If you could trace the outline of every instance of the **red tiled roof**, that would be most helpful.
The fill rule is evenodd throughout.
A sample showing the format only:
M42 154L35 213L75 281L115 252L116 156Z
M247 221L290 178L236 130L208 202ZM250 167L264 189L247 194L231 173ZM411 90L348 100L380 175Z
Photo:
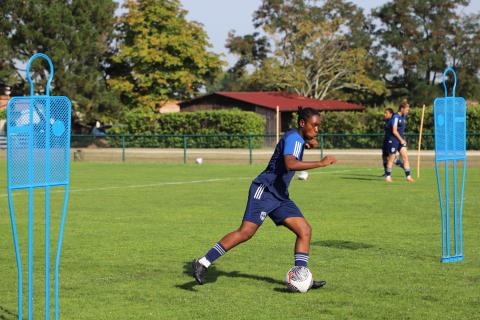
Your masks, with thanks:
M211 95L218 95L245 102L271 109L275 109L279 106L280 111L297 111L299 107L309 107L320 110L326 110L337 111L341 110L358 111L362 111L366 109L363 106L346 102L334 100L318 100L300 96L294 94L279 92L216 92ZM197 99L189 101L192 102Z

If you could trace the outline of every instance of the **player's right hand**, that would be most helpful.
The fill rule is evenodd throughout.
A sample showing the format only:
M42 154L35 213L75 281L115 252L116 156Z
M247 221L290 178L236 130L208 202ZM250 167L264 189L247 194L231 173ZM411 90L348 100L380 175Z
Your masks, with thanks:
M334 156L328 155L326 156L321 160L325 165L329 165L333 164L337 162L337 160Z

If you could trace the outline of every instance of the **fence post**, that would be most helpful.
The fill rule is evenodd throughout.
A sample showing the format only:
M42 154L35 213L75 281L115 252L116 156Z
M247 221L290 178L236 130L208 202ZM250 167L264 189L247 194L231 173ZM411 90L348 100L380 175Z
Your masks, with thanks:
M184 164L188 163L187 162L187 136L185 135L183 135L183 139L184 155Z
M126 136L122 135L122 162L125 162L125 137Z
M324 142L324 137L322 133L320 136L320 157L322 160L323 156Z
M252 136L250 135L248 135L249 145L249 164L252 165Z

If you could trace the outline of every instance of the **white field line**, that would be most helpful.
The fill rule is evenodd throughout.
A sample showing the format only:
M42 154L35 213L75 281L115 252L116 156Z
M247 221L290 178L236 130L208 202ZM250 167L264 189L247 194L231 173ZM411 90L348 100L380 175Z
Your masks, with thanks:
M200 180L183 181L167 182L163 182L148 184L131 185L117 186L111 186L90 188L70 189L70 193L86 192L99 191L104 191L120 189L129 189L146 188L167 186L174 185L182 185L202 183L221 182L225 181L238 180L253 180L255 177L231 177L227 178L208 179ZM356 171L369 171L373 169L369 169L360 168L358 169L350 169L344 170L326 171L310 172L310 174L329 174L342 173ZM51 193L64 193L63 189L59 190L52 190ZM0 197L3 198L8 196L8 194L0 194ZM14 191L13 196L18 195L18 193Z

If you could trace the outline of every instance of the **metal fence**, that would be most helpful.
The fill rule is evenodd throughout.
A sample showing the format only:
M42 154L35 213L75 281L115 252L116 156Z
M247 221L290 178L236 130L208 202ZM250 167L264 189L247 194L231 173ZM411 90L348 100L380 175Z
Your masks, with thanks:
M268 161L276 144L276 138L275 134L257 135L226 135L218 134L216 135L107 135L103 136L83 135L71 135L72 156L74 161L107 161L112 162L139 161L185 163L194 162L197 157L207 159L211 162L234 163L263 163ZM323 133L318 136L319 145L316 150L309 150L305 153L306 159L317 159L333 149L344 154L347 159L349 154L362 155L368 154L371 158L376 159L383 142L384 133L343 133L327 134ZM467 133L467 150L471 151L480 150L480 132L478 133ZM422 150L434 150L434 134L425 132L422 136ZM414 152L418 147L418 134L407 134L407 139L409 150ZM5 136L0 136L0 150L5 150L6 146ZM5 157L5 152L0 152L0 158Z
M237 159L247 160L251 164L257 159L269 158L276 143L276 138L274 134L258 135L219 135L107 135L103 136L83 135L72 135L71 146L74 152L74 160L80 160L84 159L83 155L90 150L97 150L97 153L110 154L109 161L126 161L134 156L146 159L150 157L154 159L153 154L164 153L165 159L177 162L182 161L186 163L194 157L203 154L218 155L223 161L230 161L228 154L232 154L231 159ZM361 134L343 133L327 134L323 133L318 136L319 145L316 151L322 158L324 150L337 149L347 150L356 149L381 149L384 137L384 133L365 133ZM467 133L467 150L480 150L480 133ZM425 132L422 136L422 150L434 150L434 134ZM418 134L407 134L406 138L410 150L418 148Z

